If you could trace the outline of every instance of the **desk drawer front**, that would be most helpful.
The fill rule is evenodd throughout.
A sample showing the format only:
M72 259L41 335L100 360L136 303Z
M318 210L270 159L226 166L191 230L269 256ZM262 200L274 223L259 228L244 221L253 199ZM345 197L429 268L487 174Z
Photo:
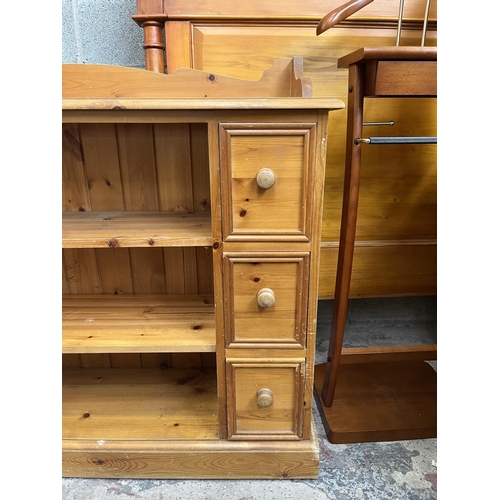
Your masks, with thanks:
M227 367L228 375L228 435L230 439L261 440L287 439L296 440L302 438L303 384L304 360L282 360L278 362L267 362L263 360L228 360Z
M311 220L312 208L310 184L313 178L314 148L316 129L315 124L286 124L275 126L268 124L222 124L220 128L221 147L223 230L223 237L227 240L250 241L255 240L268 241L278 239L288 241L308 241L311 237Z
M303 253L285 257L274 257L260 254L241 256L224 255L225 288L224 293L225 303L226 343L227 347L305 347L308 288L309 254Z

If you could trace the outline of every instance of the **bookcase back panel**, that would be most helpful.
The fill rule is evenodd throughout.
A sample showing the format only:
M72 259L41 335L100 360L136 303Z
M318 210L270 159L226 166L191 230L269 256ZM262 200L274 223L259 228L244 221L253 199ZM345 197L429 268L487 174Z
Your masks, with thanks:
M69 369L92 368L159 368L163 369L174 368L215 368L216 364L216 357L215 353L167 353L115 354L104 353L106 354L64 354L62 357L62 369Z
M210 211L208 159L208 133L206 124L124 124L91 123L87 124L63 124L62 133L62 175L63 211L120 210L135 211Z
M63 279L62 288L63 294L96 293L116 294L121 293L159 293L176 294L180 293L205 294L213 294L213 272L212 249L208 247L177 247L173 248L120 248L98 249L66 249L62 250L63 268Z

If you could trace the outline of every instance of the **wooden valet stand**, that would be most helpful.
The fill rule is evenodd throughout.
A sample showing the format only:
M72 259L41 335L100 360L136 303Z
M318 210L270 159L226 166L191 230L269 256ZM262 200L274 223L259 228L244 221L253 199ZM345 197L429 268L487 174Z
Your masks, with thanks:
M437 345L364 348L342 348L347 317L357 218L360 181L361 155L363 144L424 144L437 143L437 137L362 137L364 98L411 97L437 97L437 47L397 47L364 47L338 59L338 68L349 68L349 90L347 110L347 139L344 190L332 324L327 363L315 366L315 396L329 441L333 443L345 443L417 439L437 437L437 372L425 361L437 359ZM319 34L373 0L358 0L344 5L324 18L318 26Z

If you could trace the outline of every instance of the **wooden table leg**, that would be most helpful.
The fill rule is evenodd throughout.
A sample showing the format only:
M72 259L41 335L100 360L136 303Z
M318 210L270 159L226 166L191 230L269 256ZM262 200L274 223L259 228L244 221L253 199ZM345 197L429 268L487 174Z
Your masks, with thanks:
M364 65L356 65L349 66L349 87L347 117L347 132L346 157L342 214L338 257L333 316L325 375L322 393L323 404L328 408L332 405L339 367L347 315L355 238L359 193L361 158L361 144L354 144L354 139L362 136L364 88Z

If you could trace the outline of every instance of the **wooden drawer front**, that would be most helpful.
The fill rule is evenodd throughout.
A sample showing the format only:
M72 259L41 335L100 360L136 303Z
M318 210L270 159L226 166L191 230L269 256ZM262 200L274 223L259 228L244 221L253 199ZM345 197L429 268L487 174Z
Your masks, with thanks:
M239 360L228 360L227 364L228 384L228 439L287 439L294 440L302 438L303 379L304 367L304 360L281 360L277 362L266 362L262 360L243 361Z
M307 283L309 263L309 254L305 253L288 257L240 256L236 257L224 255L224 283L226 342L227 347L305 347L307 306Z
M312 199L309 188L313 178L315 129L315 124L294 124L273 126L269 124L244 125L234 124L222 124L220 128L221 150L223 215L223 237L227 240L263 240L309 241L311 234Z

